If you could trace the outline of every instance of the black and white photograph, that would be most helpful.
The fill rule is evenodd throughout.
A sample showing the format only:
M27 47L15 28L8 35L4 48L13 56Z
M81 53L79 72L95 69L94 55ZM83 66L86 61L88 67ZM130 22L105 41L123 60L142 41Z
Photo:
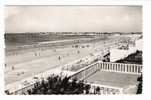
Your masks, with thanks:
M143 90L143 48L142 11L142 5L71 5L10 5L4 7L5 12L4 16L5 24L5 32L4 36L5 44L5 50L4 77L5 89L4 91L6 95L110 95L131 94L135 95L142 94Z

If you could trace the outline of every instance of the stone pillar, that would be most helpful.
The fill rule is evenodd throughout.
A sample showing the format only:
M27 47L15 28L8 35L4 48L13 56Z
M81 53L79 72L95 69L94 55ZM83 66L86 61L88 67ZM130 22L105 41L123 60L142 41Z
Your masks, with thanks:
M134 72L133 69L133 64L131 67L131 72L133 73Z
M125 63L125 71L123 72L127 72L127 65Z
M133 68L134 66L134 73L136 73L136 69L134 64Z
M131 71L132 73L132 69L133 65L129 66L131 67Z
M130 66L128 65L127 64L128 68L128 72L130 72Z

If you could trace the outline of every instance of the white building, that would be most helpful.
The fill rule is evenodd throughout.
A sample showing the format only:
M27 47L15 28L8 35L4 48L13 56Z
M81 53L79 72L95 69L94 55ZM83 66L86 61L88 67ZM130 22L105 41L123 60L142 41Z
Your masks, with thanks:
M135 46L137 49L138 50L142 51L143 47L143 39L138 39L140 40L135 41Z
M122 49L112 48L110 50L110 62L114 62L121 59L125 58L129 55L136 52L138 50L142 51L143 46L143 42L142 39L137 40L135 42L135 46L134 47L130 46L129 47L126 51L126 49Z

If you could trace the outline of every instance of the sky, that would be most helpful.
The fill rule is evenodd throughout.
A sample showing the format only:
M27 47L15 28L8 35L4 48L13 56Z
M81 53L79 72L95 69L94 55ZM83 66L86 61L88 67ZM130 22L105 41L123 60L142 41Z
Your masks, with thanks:
M142 6L6 6L5 9L5 32L7 33L32 32L142 32Z

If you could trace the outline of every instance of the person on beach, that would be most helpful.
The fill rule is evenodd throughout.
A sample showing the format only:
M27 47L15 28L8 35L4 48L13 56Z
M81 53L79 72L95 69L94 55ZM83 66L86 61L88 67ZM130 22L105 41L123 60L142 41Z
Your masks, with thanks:
M13 65L12 68L13 71L15 69Z
M61 58L59 55L58 59L60 60Z

